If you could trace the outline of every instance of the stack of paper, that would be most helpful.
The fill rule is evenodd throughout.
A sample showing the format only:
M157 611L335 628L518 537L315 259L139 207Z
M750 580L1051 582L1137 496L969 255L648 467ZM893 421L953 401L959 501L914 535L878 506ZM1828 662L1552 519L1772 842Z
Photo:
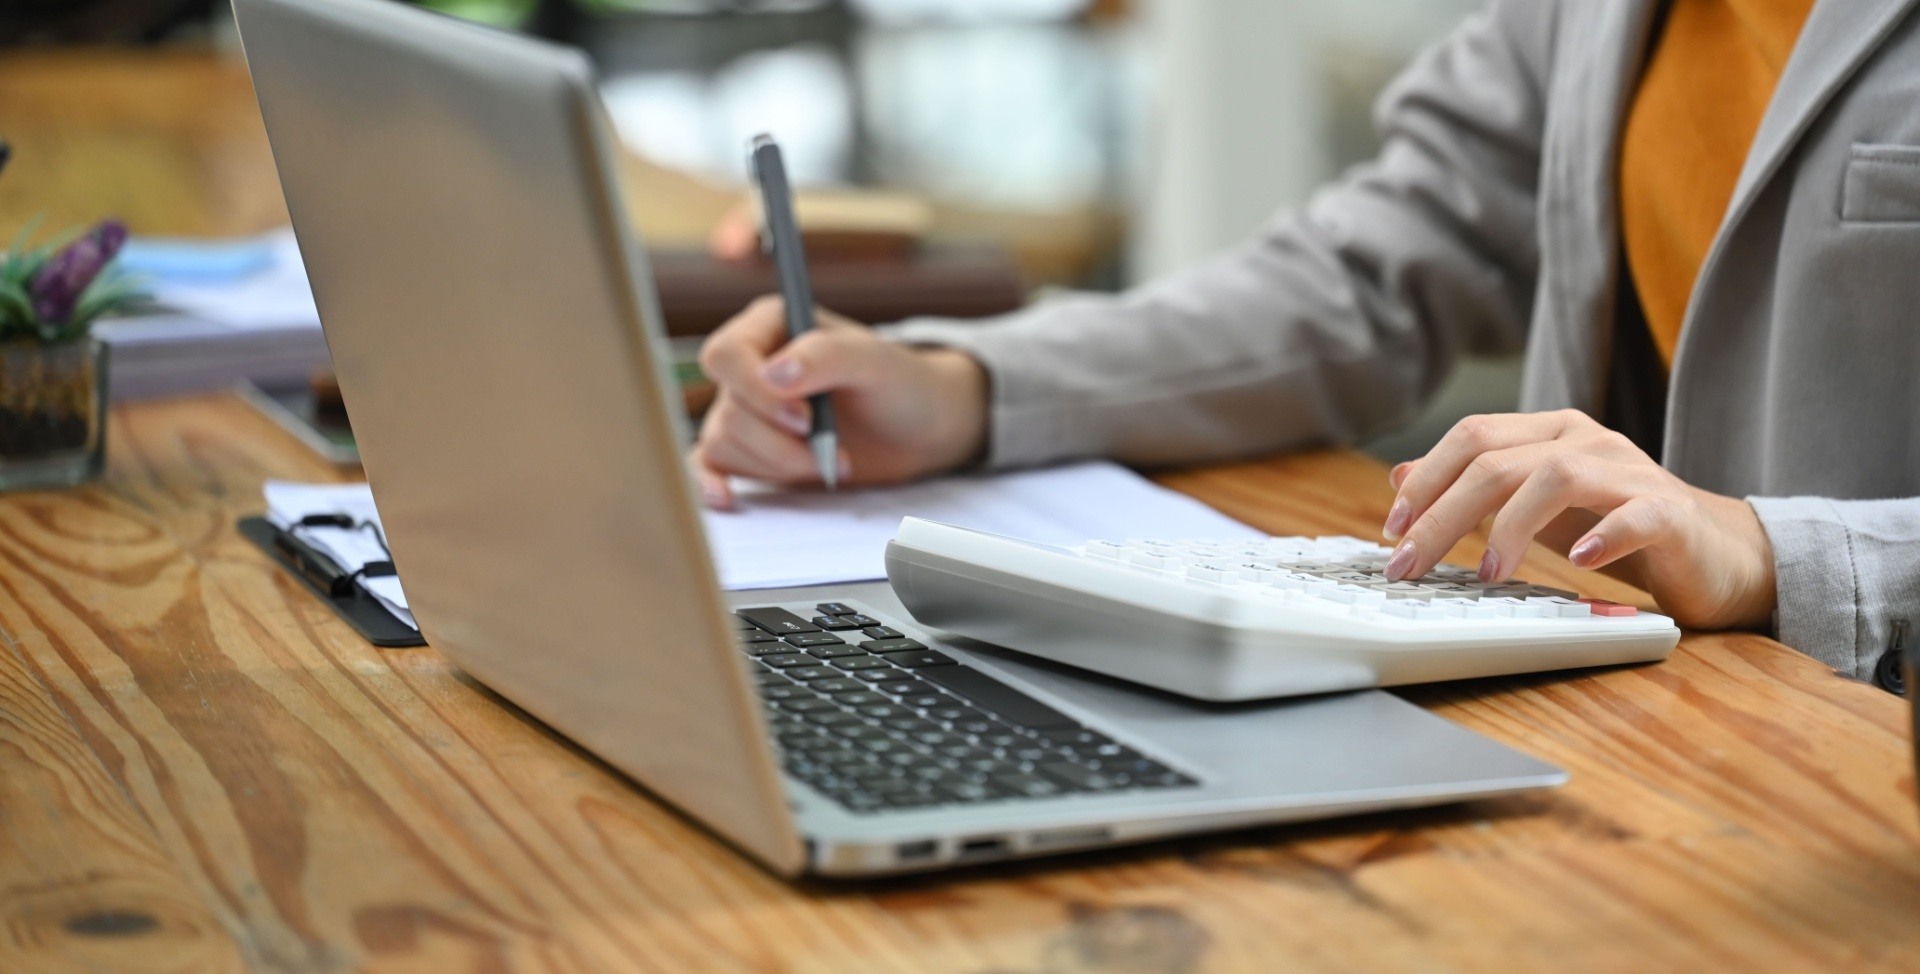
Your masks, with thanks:
M123 251L119 263L155 301L149 313L100 320L95 326L95 334L110 346L111 394L120 400L229 388L244 378L299 379L330 363L308 279L291 229L251 238L212 242L135 238Z
M756 589L872 580L885 578L884 549L906 515L1045 544L1071 545L1094 539L1160 538L1237 540L1264 536L1258 531L1110 462L1087 463L1002 474L946 478L895 488L839 492L783 492L764 487L743 490L739 512L708 512L707 531L723 585L730 589Z
M268 521L334 561L345 572L357 572L370 562L391 561L379 515L367 484L309 484L269 480L264 487ZM397 576L361 577L358 583L407 626L418 629ZM328 526L295 527L304 517L341 514L352 518L355 526L348 528Z
M742 490L740 511L706 513L707 534L723 587L738 590L871 581L885 578L884 551L903 517L911 515L1044 544L1070 545L1093 539L1157 538L1238 540L1262 537L1262 533L1111 463L1092 462L1048 469L941 479L902 487L829 493L753 487ZM284 529L310 514L346 514L361 526L381 524L368 486L267 482L268 520ZM351 572L370 561L389 560L381 535L364 526L299 528L297 536ZM398 577L362 579L363 586L409 625L415 625Z

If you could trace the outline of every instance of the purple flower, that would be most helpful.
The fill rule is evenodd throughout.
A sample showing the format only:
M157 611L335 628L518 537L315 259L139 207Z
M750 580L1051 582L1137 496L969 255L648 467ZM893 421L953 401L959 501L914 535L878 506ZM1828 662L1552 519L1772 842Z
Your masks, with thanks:
M117 220L108 220L49 259L31 281L29 287L36 316L46 324L65 324L71 316L81 296L124 245L128 235L126 226Z

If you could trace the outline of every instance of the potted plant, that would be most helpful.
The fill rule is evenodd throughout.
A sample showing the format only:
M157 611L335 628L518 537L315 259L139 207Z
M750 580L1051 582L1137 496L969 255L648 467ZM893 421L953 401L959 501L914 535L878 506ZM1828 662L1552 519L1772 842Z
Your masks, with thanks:
M103 467L107 364L105 346L91 337L90 326L101 315L118 309L137 297L126 279L109 267L128 236L125 226L110 220L63 244L29 247L31 228L0 256L0 490L74 485L97 476Z

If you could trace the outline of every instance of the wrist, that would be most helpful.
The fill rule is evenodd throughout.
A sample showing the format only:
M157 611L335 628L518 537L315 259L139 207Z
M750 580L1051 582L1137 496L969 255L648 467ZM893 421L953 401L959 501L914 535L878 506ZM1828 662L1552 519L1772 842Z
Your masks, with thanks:
M990 383L985 367L972 356L960 350L943 347L923 347L916 350L933 374L935 391L936 454L933 458L935 470L946 470L976 465L984 460L987 448Z
M1730 558L1728 574L1733 584L1725 628L1750 629L1769 628L1777 602L1776 572L1771 541L1756 511L1744 499L1712 494L1719 509L1715 518L1721 525L1734 550Z

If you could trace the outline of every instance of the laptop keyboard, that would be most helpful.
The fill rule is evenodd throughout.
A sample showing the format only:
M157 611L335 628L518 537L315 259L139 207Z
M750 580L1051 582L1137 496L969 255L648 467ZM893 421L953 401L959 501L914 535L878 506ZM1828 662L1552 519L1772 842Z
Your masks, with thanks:
M739 648L747 656L787 773L856 813L1195 785L1196 780L1128 747L983 672L962 663L843 603L827 602L805 617L780 606L738 609Z

